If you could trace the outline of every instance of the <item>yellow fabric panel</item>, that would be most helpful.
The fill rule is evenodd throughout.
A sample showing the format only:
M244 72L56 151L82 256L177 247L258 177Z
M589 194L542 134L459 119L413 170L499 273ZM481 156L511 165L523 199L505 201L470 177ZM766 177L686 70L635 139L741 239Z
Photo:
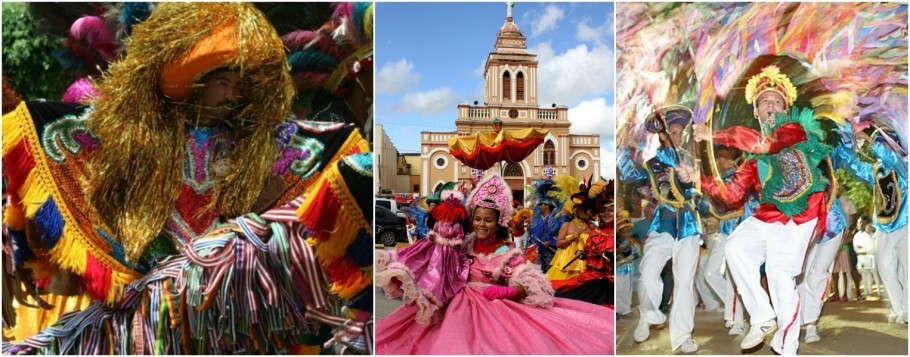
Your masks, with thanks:
M526 141L532 139L543 139L549 132L549 130L545 130L530 128L517 130L501 130L498 134L494 132L479 132L472 135L452 137L448 139L448 146L450 150L456 150L471 153L479 146L494 147L505 141Z
M91 299L88 295L67 296L52 294L47 294L42 297L50 304L54 306L52 309L48 310L23 306L14 301L13 303L16 308L16 325L11 328L2 330L4 337L8 337L10 341L16 343L20 342L26 338L34 336L46 328L54 324L62 316L66 313L85 309L92 303ZM34 298L29 297L28 303L35 304Z

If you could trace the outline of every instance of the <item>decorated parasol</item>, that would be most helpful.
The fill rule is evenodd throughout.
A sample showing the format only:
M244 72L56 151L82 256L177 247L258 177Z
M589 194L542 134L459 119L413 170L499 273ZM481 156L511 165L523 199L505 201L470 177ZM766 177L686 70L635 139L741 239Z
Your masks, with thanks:
M544 138L550 131L529 128L517 130L501 130L497 132L478 132L472 135L452 137L448 141L449 152L455 158L467 166L479 170L487 170L499 162L517 163L523 160L528 156L542 143Z

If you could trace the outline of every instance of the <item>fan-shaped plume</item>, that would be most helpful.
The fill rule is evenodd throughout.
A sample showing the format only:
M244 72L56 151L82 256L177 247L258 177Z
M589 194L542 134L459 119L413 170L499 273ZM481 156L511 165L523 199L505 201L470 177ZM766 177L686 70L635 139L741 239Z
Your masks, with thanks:
M714 118L715 125L727 126L751 119L751 108L741 106L734 112L728 101L744 101L742 90L746 79L767 64L779 64L798 89L797 105L818 107L817 115L841 121L848 120L860 129L866 121L881 120L907 137L907 5L898 3L698 3L661 4L624 3L618 6L617 46L620 50L617 59L617 88L618 138L628 138L627 142L645 142L642 124L650 112L664 105L691 102L697 124Z

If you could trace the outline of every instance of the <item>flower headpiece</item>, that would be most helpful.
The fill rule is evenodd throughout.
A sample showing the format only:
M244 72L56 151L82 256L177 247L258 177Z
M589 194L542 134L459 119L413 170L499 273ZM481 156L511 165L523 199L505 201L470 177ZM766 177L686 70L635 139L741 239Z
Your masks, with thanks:
M472 191L468 200L467 208L472 215L477 206L496 210L500 213L498 222L500 226L507 227L509 220L512 216L512 208L511 204L512 198L512 192L502 177L494 173L489 175L478 183L477 187Z
M754 104L755 100L763 93L767 91L773 91L779 93L785 100L788 107L792 106L797 97L797 91L789 79L785 74L780 73L780 69L777 66L771 65L762 69L760 73L750 78L745 89L745 95L747 103Z

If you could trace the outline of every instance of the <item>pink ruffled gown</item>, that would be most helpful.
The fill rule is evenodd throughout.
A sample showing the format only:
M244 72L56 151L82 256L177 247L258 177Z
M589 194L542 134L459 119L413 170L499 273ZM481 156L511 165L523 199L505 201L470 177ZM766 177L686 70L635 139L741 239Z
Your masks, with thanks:
M614 353L614 313L612 309L579 301L552 297L554 292L550 283L537 265L525 261L520 250L511 246L488 255L469 253L471 260L467 286L455 295L438 323L428 326L418 323L415 318L419 311L417 306L406 304L378 323L376 330L376 354L427 354L470 355L487 354L547 354L551 355L574 354L595 354L602 355ZM481 293L483 289L493 284L504 286L523 286L528 296L521 301L499 299L487 300ZM473 237L473 233L466 238L466 244L472 247Z
M446 305L467 284L470 261L465 253L464 234L461 224L438 221L425 238L408 247L391 251L376 251L376 266L375 283L384 289L386 296L393 298L403 297L405 304L414 307L415 313L411 318L421 325L431 325L438 322Z

